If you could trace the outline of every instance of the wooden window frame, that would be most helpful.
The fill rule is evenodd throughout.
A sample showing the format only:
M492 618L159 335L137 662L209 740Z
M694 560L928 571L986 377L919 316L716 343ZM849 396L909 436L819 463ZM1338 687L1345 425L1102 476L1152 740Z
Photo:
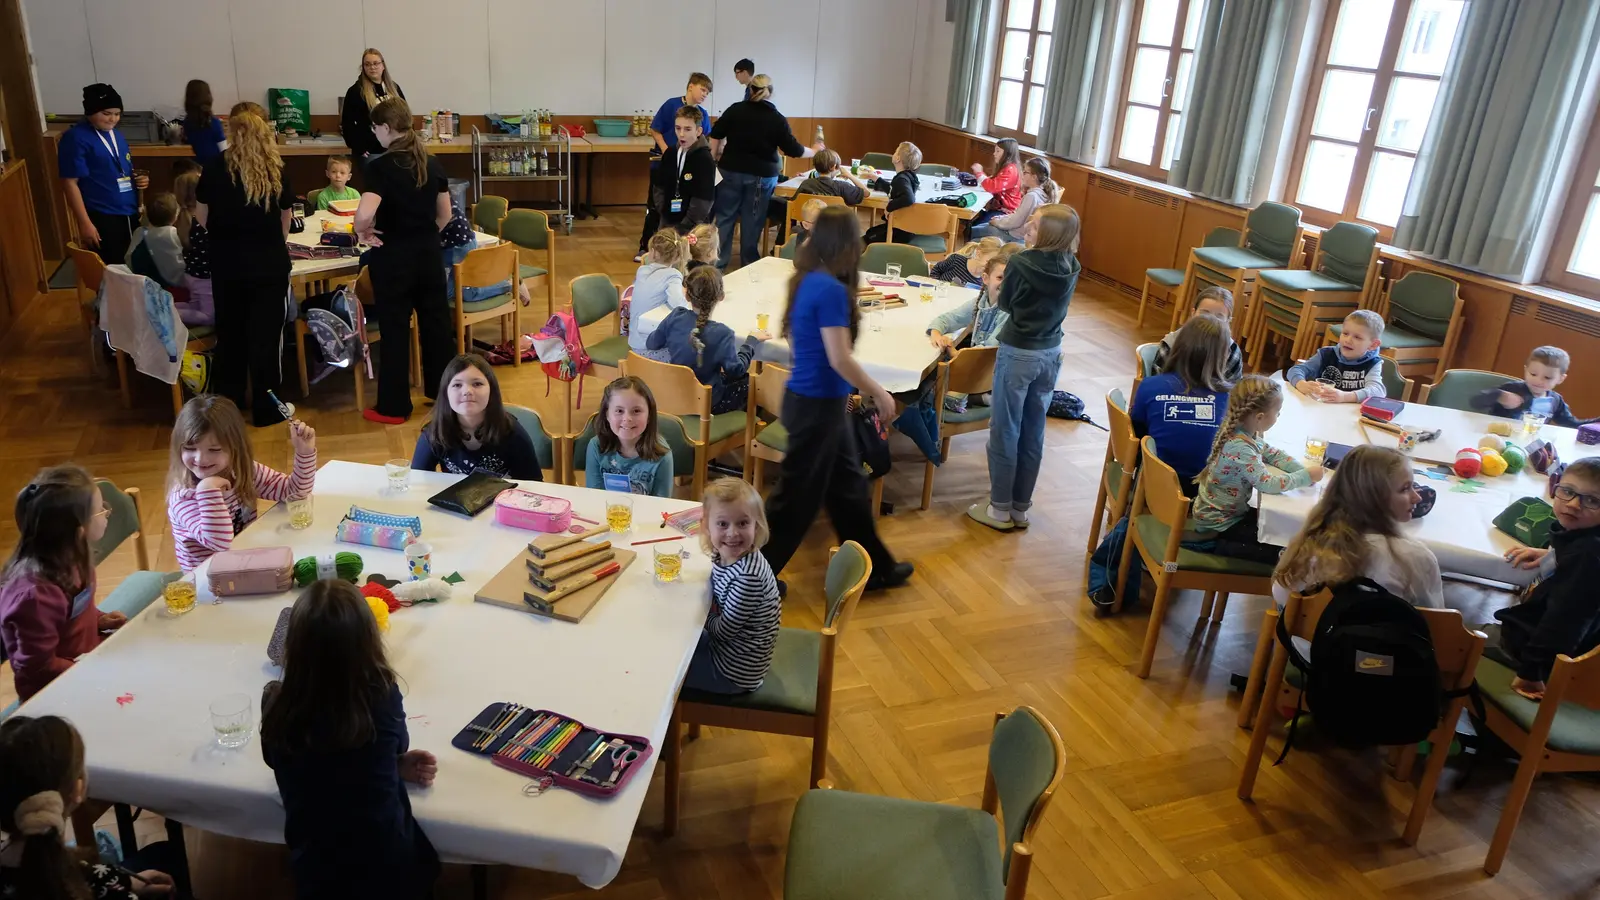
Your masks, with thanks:
M1033 53L1040 35L1040 15L1043 4L1038 0L1034 0L1033 14L1028 33L1028 53L1022 79L1023 92L1020 101L1017 128L1007 128L996 124L995 119L998 108L998 93L1002 82L1018 80L1001 76L1002 71L1006 34L1010 31L1022 31L1022 28L1008 28L1009 7L1013 0L1005 0L1000 11L996 49L985 133L999 137L1009 137L1026 146L1038 146L1038 135L1024 131L1029 100L1034 90L1046 90L1047 84L1033 82L1035 62L1042 62L1047 75L1049 60L1035 61ZM1052 35L1052 53L1054 44Z
M1354 221L1377 229L1379 241L1392 241L1395 226L1364 219L1359 214L1362 194L1370 177L1372 163L1378 152L1416 159L1417 152L1387 147L1379 148L1376 143L1384 112L1396 80L1400 78L1441 81L1443 76L1395 71L1401 45L1415 0L1394 0L1388 28L1376 67L1369 69L1353 66L1330 65L1328 61L1333 37L1345 0L1331 0L1319 36L1312 77L1302 108L1284 196L1286 202L1302 208L1304 222L1326 228L1340 221ZM1321 91L1329 70L1371 73L1374 80L1368 104L1367 119L1360 137L1356 142L1312 134ZM1313 140L1354 147L1356 152L1343 210L1329 211L1300 202L1298 195L1304 172L1305 159Z
M1191 50L1183 47L1184 33L1187 27L1189 10L1192 5L1203 5L1208 0L1179 0L1175 16L1174 33L1168 45L1140 43L1139 34L1147 0L1136 0L1124 60L1122 82L1119 94L1109 168L1165 183L1171 170L1160 166L1168 129L1174 115L1182 116L1186 111L1173 109L1172 100L1176 93L1179 67L1183 54L1197 55L1199 34L1195 35L1197 46ZM1159 106L1133 101L1130 96L1135 58L1141 47L1166 50L1168 54L1164 93ZM1156 110L1158 117L1150 164L1119 157L1127 111L1130 106ZM1187 102L1192 103L1192 90Z
M1600 114L1597 114L1591 126L1584 151L1580 158L1571 187L1566 194L1567 199L1559 220L1545 275L1545 282L1560 289L1600 299L1600 278L1583 275L1568 269L1583 221L1593 198L1600 196L1600 188L1595 185L1600 176Z

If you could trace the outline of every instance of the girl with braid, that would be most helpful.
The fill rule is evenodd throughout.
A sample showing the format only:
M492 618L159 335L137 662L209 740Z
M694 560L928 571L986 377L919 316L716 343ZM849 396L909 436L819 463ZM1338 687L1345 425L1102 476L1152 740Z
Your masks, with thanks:
M690 308L673 310L647 338L648 350L665 352L668 363L690 367L700 382L712 388L712 414L745 410L748 393L748 367L759 345L771 336L758 328L740 345L729 326L711 320L712 312L724 296L721 273L714 266L703 266L692 270L684 281L684 292Z
M1263 436L1278 420L1283 401L1281 384L1261 375L1244 375L1231 391L1227 412L1218 429L1205 470L1197 478L1199 490L1191 511L1195 529L1188 537L1197 541L1215 541L1215 554L1275 565L1284 548L1257 541L1257 510L1249 505L1253 489L1266 493L1282 493L1319 482L1323 476L1322 466L1305 467L1288 454L1265 443Z

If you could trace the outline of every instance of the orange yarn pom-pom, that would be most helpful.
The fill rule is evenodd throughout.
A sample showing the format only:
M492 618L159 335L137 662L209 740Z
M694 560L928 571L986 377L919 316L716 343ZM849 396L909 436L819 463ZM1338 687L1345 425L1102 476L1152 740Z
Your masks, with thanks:
M361 593L365 597L378 599L385 603L389 612L398 611L402 605L390 590L382 585L374 582L370 582L362 586Z

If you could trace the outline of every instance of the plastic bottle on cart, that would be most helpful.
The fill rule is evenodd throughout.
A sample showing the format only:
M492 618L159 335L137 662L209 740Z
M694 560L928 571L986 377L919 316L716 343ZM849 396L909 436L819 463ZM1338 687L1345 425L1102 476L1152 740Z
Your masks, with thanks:
M548 148L541 148L538 163L538 175L545 176L551 174L550 171Z
M512 154L511 175L520 176L530 174L526 169L523 156L524 150L520 148L514 148Z

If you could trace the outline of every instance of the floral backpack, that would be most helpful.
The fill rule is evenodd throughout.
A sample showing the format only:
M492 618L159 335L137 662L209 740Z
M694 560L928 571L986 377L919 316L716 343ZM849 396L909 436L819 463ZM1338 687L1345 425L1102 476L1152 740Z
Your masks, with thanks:
M582 404L582 383L579 377L591 371L592 363L584 347L578 323L570 309L556 311L533 337L533 348L545 373L551 378L567 381L579 380L578 405Z

